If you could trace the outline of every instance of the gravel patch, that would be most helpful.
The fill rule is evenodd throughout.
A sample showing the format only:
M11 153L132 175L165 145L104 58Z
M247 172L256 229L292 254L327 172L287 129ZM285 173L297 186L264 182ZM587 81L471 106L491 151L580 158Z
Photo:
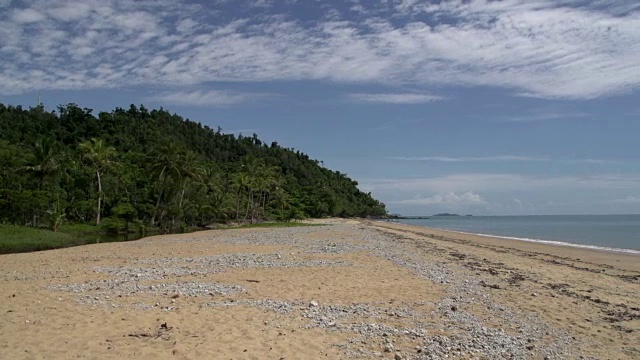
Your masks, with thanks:
M434 310L428 313L415 312L408 308L387 308L365 304L339 305L308 303L301 301L247 300L208 302L207 307L253 306L282 314L299 315L309 320L302 328L322 328L331 331L356 332L361 338L339 345L347 357L356 358L386 356L397 359L434 359L453 358L508 359L536 358L557 359L578 357L580 342L565 331L549 326L537 314L495 304L476 273L462 267L453 272L458 265L443 261L424 262L419 255L409 250L403 245L400 237L357 225L341 224L321 228L303 227L236 233L210 239L199 237L162 240L175 242L210 241L229 244L274 245L294 246L304 254L342 254L364 251L408 269L426 280L440 284L447 284L445 298L436 304L429 304ZM126 296L140 292L158 296L174 293L183 296L227 295L247 291L239 286L200 282L148 283L168 278L203 275L235 268L264 268L318 266L350 266L349 262L338 260L297 260L293 254L264 254L242 253L188 258L167 258L139 260L136 267L95 267L95 271L115 277L109 280L100 280L83 284L53 285L49 289L80 294L86 303L105 301L107 296ZM486 317L494 323L503 323L518 331L511 333L491 326L482 318L463 310L470 305L484 309ZM420 345L413 349L395 349L389 338L399 339L404 338ZM135 308L146 309L151 305L135 304ZM375 346L377 351L363 349ZM399 326L391 326L389 319Z
M156 283L150 284L137 281L117 279L111 279L109 280L99 280L75 284L63 284L49 285L47 289L55 291L60 291L78 294L77 302L94 306L103 305L110 305L114 307L122 306L114 301L117 298L122 298L137 294L144 294L159 297L173 296L177 297L181 296L185 297L206 296L226 296L247 291L242 286L202 282L188 282Z

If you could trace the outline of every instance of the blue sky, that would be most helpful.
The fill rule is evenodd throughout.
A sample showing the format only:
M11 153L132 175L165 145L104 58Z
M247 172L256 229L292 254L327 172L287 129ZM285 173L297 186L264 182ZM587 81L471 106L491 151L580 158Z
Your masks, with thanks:
M34 106L40 94L47 109L71 102L98 112L140 103L150 108L163 107L190 119L232 133L257 134L264 140L296 148L357 180L361 189L384 201L391 212L405 214L452 212L494 215L511 214L583 214L640 213L640 3L633 1L522 0L484 1L352 0L342 1L252 0L173 1L128 0L0 0L0 103Z

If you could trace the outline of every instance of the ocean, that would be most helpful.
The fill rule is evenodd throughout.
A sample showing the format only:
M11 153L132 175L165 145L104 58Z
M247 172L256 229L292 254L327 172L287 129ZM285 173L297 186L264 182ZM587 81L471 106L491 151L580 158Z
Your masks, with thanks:
M405 224L451 230L480 235L485 235L510 239L547 243L630 253L640 254L640 215L554 215L544 216L435 216L428 219L404 219L396 221Z

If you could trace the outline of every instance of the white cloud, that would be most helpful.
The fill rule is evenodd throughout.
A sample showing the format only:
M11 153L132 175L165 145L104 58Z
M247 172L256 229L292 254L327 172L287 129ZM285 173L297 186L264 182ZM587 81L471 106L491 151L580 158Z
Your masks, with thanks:
M485 200L479 195L472 192L467 192L459 194L452 192L448 193L442 194L437 194L431 197L426 198L420 197L412 199L393 201L391 203L399 205L446 205L465 206L485 204Z
M0 38L0 80L2 94L21 93L32 90L106 88L137 85L170 85L201 86L206 83L223 81L326 80L344 83L373 83L389 85L411 85L417 88L434 85L493 86L511 89L514 94L548 98L588 99L628 92L640 85L640 20L637 7L626 1L596 2L589 6L573 1L449 1L433 4L420 1L394 1L386 14L367 1L358 4L377 16L346 21L329 9L319 14L316 20L303 22L292 18L292 13L243 18L237 14L220 14L218 10L181 1L160 0L152 2L128 0L33 0L28 8L0 14L0 29L12 29ZM431 95L407 94L354 94L362 101L401 103L417 103L438 100ZM41 70L44 74L35 78L17 68ZM101 64L112 69L108 77L94 71ZM50 32L67 32L65 37L51 39ZM416 20L421 13L434 20L428 23ZM168 59L163 64L153 61L163 56ZM38 21L39 31L28 31ZM253 5L272 3L257 0ZM76 39L86 39L85 44L78 44ZM44 52L40 44L49 44Z
M18 10L14 11L12 18L15 22L20 24L27 23L31 23L38 22L44 20L46 16L39 12L35 10L31 9L26 9L22 10Z
M575 112L571 113L555 112L541 112L539 113L529 114L525 115L511 116L497 119L500 121L509 122L534 122L538 121L561 120L583 118L590 116L589 114L585 113Z
M626 196L628 197L613 200L612 203L621 204L640 204L640 197L632 196Z
M563 159L544 157L510 155L499 155L497 156L469 157L435 156L418 156L410 157L404 156L388 157L384 158L388 160L404 161L433 162L456 163L465 162L552 162L578 164L587 164L600 165L620 163L619 161L602 159Z
M503 156L470 157L459 157L437 156L411 157L389 157L386 159L405 161L424 161L447 162L505 162L509 161L518 162L540 162L549 161L549 158L505 155Z
M275 95L270 94L250 93L238 93L221 91L215 90L201 91L184 91L160 94L149 99L158 102L181 105L191 105L207 107L229 106L247 102L254 101Z
M590 176L567 176L557 177L533 176L513 174L470 173L472 174L458 174L427 178L406 179L365 179L360 182L361 186L368 191L381 191L388 192L399 191L415 193L434 193L465 192L469 191L482 193L491 192L499 192L506 193L515 191L564 190L625 189L640 189L640 174L629 175L606 174Z
M90 15L91 9L91 5L84 3L75 3L73 4L60 4L57 6L50 8L48 12L53 18L63 21L75 21L80 20Z
M376 103L405 104L419 104L445 100L445 98L441 96L425 94L407 93L355 93L347 95L347 98L353 101L359 102Z

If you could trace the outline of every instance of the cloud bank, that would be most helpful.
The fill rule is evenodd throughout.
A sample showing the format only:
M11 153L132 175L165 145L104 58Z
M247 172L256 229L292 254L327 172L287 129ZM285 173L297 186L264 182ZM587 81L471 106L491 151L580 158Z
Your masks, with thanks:
M425 206L436 205L459 206L470 206L484 204L485 202L481 196L472 192L467 192L460 194L452 192L451 193L437 194L431 197L423 198L425 197L418 197L413 199L394 201L391 203L401 205L420 205Z
M640 13L638 5L627 1L596 2L507 0L501 1L448 1L437 4L413 1L376 1L355 3L344 9L337 6L291 1L260 1L245 11L239 2L217 1L199 5L182 1L84 0L33 0L10 10L8 1L0 1L0 30L0 95L19 94L37 90L98 89L140 86L177 88L181 98L204 102L195 90L207 84L225 82L326 81L344 84L366 83L421 88L436 86L490 86L508 89L517 95L546 98L589 99L629 92L640 85ZM437 95L401 94L353 94L353 99L361 101L406 104L440 100ZM305 12L318 14L317 18L303 20L293 16L303 7L312 7Z

